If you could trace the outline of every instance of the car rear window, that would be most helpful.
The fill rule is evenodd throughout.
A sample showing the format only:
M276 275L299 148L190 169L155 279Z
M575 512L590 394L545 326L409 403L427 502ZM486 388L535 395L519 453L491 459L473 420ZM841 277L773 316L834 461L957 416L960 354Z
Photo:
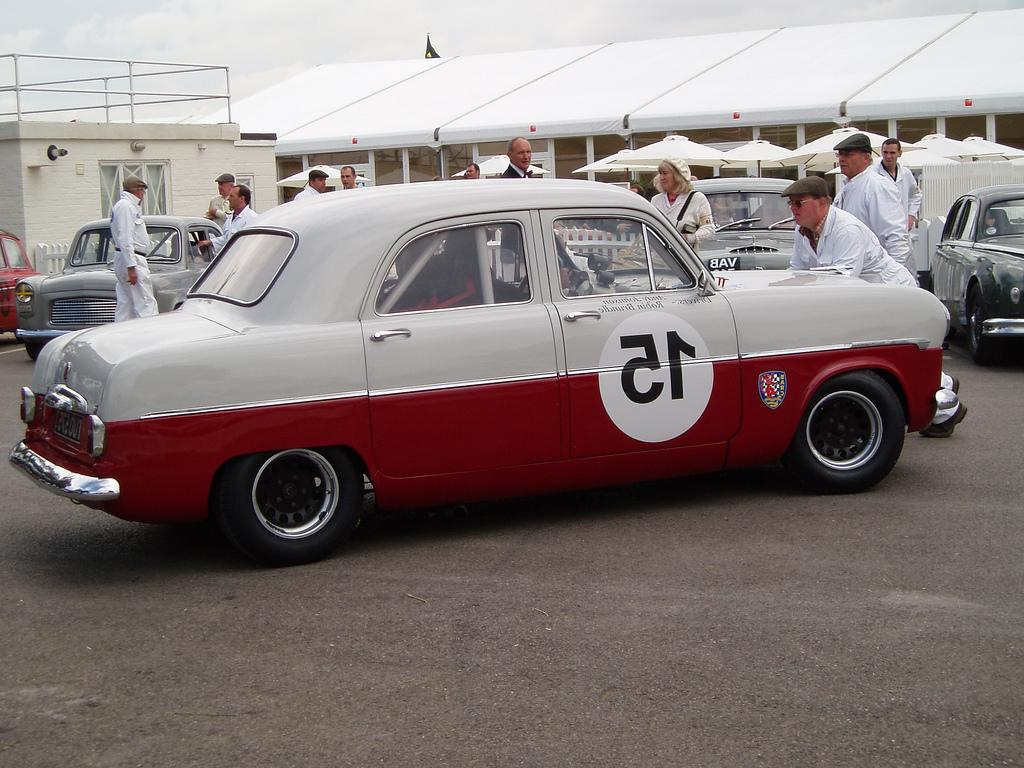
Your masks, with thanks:
M248 305L258 302L267 292L280 273L293 249L295 238L290 233L273 231L249 229L234 236L195 285L189 295L219 298L236 303Z

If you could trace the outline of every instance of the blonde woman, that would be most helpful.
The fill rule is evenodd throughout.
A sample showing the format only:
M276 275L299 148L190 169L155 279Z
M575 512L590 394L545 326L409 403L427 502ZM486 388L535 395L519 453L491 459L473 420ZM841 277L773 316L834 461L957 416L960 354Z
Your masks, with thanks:
M700 242L712 237L715 231L711 208L708 200L703 193L693 190L690 171L687 163L676 160L663 160L658 167L658 174L653 183L660 193L652 198L651 203L665 215L694 249L699 248Z

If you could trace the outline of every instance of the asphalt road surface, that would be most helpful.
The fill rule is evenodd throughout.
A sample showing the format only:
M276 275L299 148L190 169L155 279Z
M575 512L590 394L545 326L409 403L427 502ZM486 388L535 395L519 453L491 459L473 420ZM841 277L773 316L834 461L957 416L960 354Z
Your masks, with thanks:
M765 766L1016 766L1024 763L1024 684L1023 359L991 370L976 367L955 341L945 363L960 379L970 415L949 441L910 437L891 477L869 493L839 497L808 496L775 467L511 502L374 517L329 561L292 569L260 570L240 557L207 525L161 527L127 523L51 496L1 462L2 530L0 537L0 766ZM11 336L0 336L0 449L21 439L17 389L30 382L32 365Z

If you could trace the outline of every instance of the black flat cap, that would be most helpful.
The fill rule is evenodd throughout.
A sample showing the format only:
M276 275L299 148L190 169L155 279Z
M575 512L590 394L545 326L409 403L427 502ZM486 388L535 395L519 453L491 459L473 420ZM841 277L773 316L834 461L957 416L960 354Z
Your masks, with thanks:
M782 197L787 197L799 195L806 195L813 198L825 198L829 197L827 185L823 178L816 176L809 176L795 182L786 188L781 194Z
M220 183L235 183L235 178L233 174L229 173L223 173L215 179L215 182Z
M835 151L855 151L872 152L870 140L864 133L855 133L834 146Z

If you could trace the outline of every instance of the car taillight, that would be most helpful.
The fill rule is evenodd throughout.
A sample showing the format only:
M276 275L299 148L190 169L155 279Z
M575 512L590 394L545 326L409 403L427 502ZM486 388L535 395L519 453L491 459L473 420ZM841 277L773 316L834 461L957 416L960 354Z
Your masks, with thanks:
M105 445L105 426L101 419L95 415L91 415L88 419L90 428L88 434L88 448L90 455L94 458L99 458L103 453Z
M27 424L31 424L34 421L36 413L36 397L34 392L28 387L21 387L21 400L20 413L22 421Z

